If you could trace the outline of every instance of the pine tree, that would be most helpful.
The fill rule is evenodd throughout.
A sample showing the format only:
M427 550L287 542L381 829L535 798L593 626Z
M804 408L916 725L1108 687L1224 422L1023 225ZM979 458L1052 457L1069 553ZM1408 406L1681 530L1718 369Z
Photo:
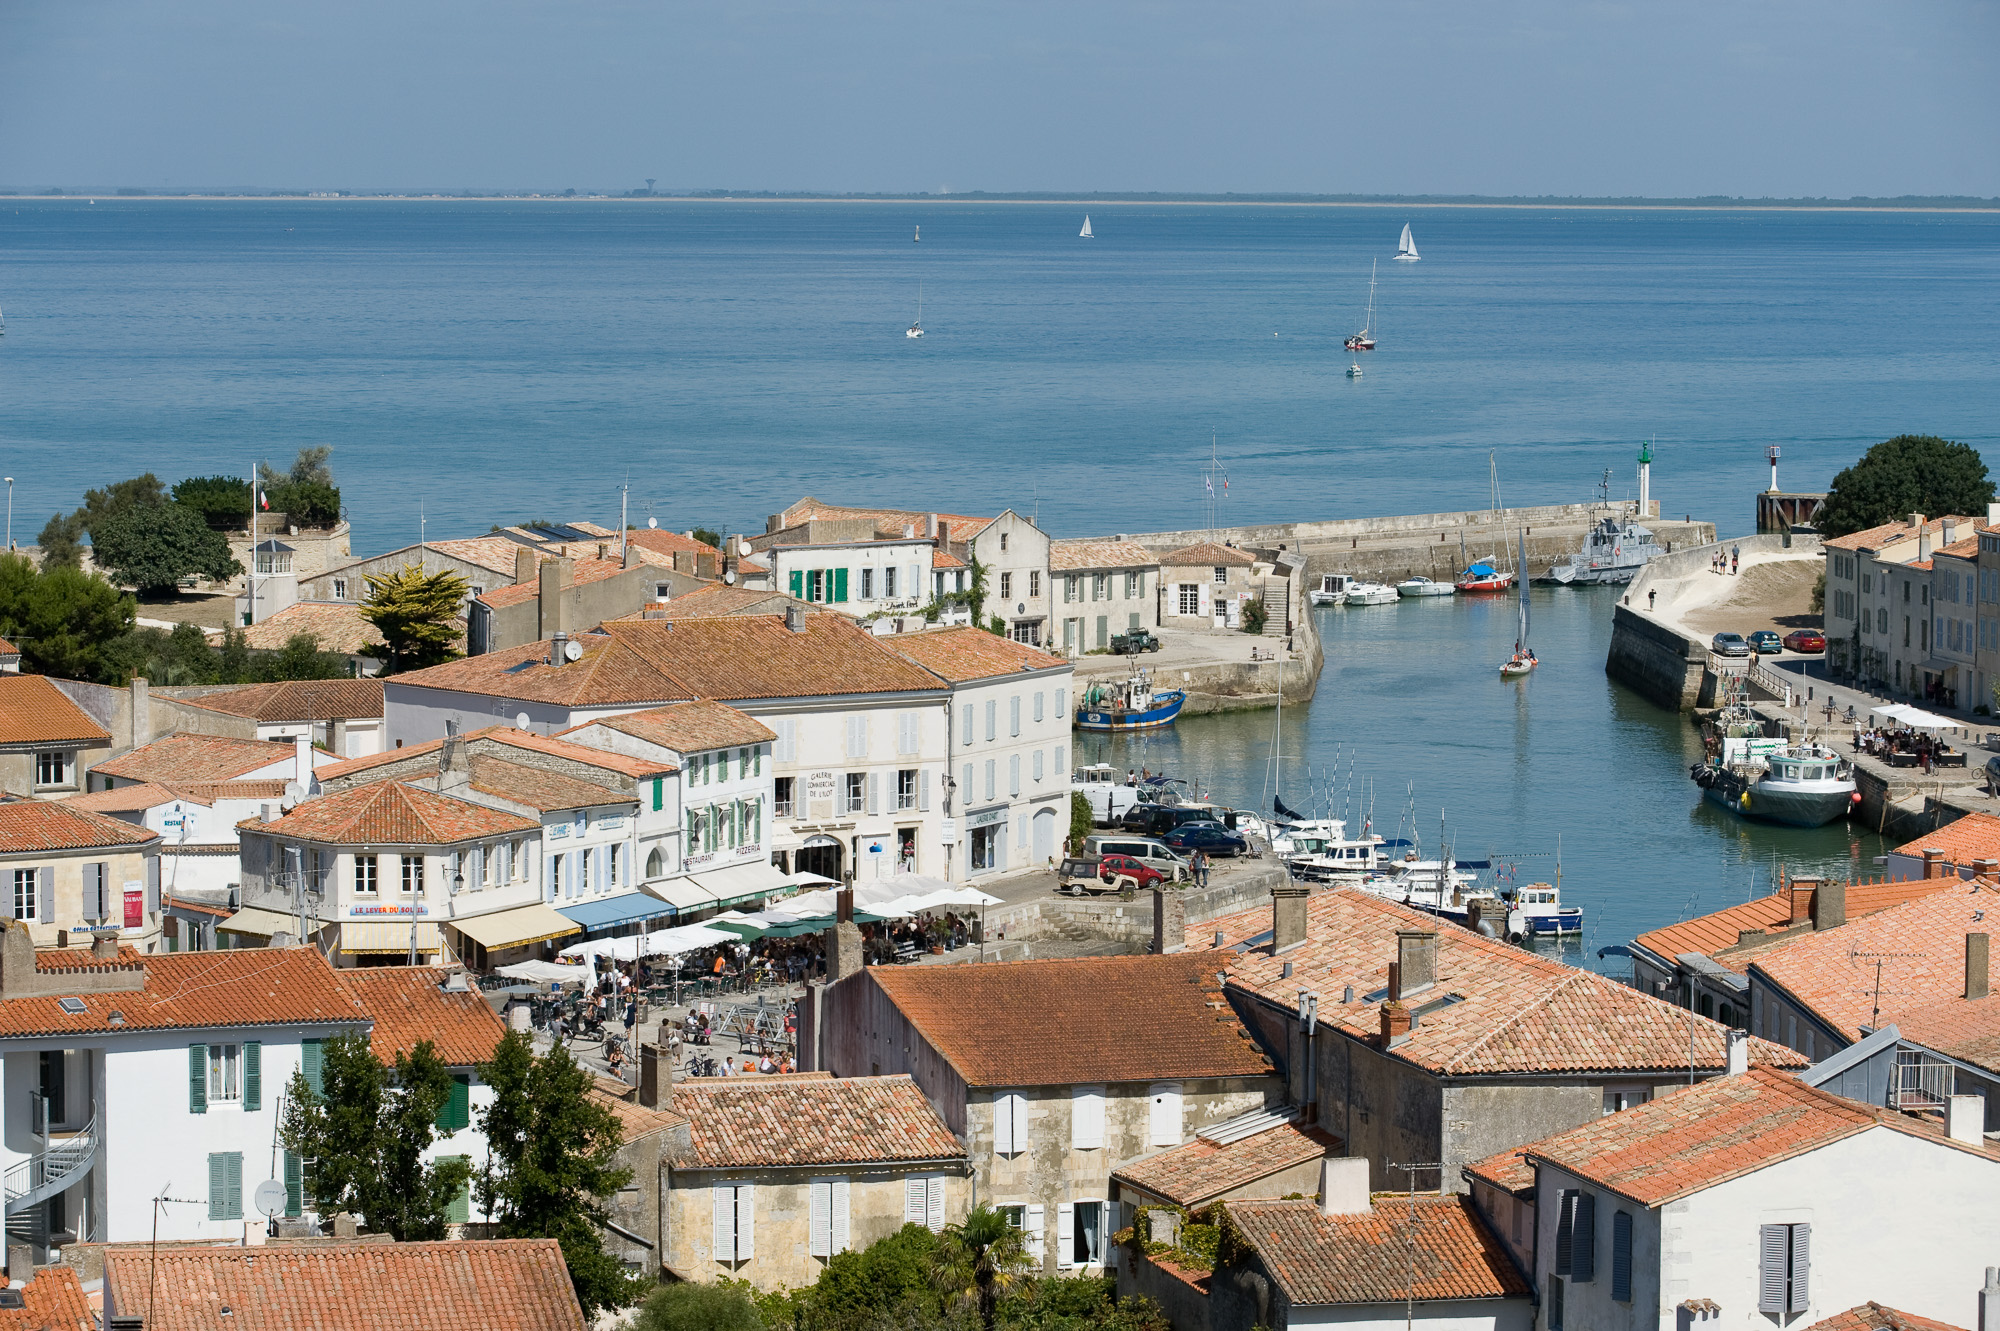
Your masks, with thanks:
M470 587L465 577L448 569L428 575L413 563L396 572L365 575L369 591L360 608L360 615L379 630L389 653L388 672L426 667L457 657L459 607Z

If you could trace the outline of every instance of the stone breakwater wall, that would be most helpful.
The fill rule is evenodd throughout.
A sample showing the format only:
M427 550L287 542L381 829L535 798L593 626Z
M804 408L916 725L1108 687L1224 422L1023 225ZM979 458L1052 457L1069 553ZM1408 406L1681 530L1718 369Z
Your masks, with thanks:
M1143 892L1124 902L1115 895L1041 898L986 911L987 960L1023 959L1037 955L1034 946L1037 942L1103 940L1124 945L1125 950L1143 952L1149 950L1155 933L1151 892ZM1269 908L1272 889L1289 881L1282 863L1271 861L1204 889L1181 889L1181 899L1187 924L1196 924L1255 907ZM977 949L962 949L968 960L978 957Z

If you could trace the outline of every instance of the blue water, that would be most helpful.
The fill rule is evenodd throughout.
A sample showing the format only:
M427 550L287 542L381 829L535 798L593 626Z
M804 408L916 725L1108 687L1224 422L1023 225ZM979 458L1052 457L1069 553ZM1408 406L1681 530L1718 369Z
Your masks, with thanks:
M2000 335L2000 218L1992 215L1124 206L1091 206L1096 239L1080 241L1081 205L0 200L0 453L16 479L17 538L92 484L148 468L168 478L286 460L300 443L330 443L359 550L415 539L420 505L435 536L533 518L617 518L617 485L629 479L635 514L676 527L761 528L764 516L800 495L981 513L1015 504L1060 534L1202 525L1210 432L1229 477L1223 522L1484 507L1490 449L1509 504L1584 499L1610 466L1616 494L1631 490L1636 441L1658 436L1654 492L1666 508L1747 530L1766 443L1782 444L1787 488L1817 488L1871 442L1905 430L1994 444ZM1353 382L1338 340L1360 324L1371 259L1381 259L1376 351ZM1403 221L1413 223L1423 262L1389 263ZM927 338L904 339L922 283Z
M634 520L749 531L798 496L986 514L1013 504L1059 535L1202 526L1210 433L1228 478L1222 523L1485 507L1491 450L1508 504L1583 500L1611 467L1614 496L1630 493L1637 441L1658 437L1653 493L1666 509L1747 531L1768 442L1781 444L1786 488L1817 489L1874 441L1908 430L1993 448L2000 425L2000 215L1097 206L1087 243L1078 206L944 204L0 201L0 460L15 479L17 539L90 486L150 468L168 479L288 460L300 444L331 443L358 553L416 540L420 508L433 538L534 518L614 520L628 480ZM1590 912L1584 951L1766 889L1780 865L1866 876L1883 843L1843 824L1809 833L1748 825L1702 802L1685 774L1698 749L1688 727L1605 680L1609 589L1537 592L1538 672L1518 684L1496 679L1515 627L1505 601L1457 600L1319 613L1329 664L1317 699L1284 717L1288 801L1372 818L1383 833L1449 838L1460 856L1514 855L1524 877L1552 877L1560 844L1565 896ZM1191 719L1135 748L1080 738L1077 750L1174 768L1246 806L1262 798L1274 728L1269 713ZM1380 259L1376 351L1353 382L1339 340L1360 324L1371 259ZM1388 261L1406 219L1425 258L1413 266ZM925 339L905 339L922 284Z

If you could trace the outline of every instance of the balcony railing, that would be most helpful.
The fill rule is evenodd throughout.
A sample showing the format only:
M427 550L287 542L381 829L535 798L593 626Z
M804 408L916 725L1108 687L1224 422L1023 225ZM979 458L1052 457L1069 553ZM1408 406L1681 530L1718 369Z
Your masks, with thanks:
M9 1167L4 1176L5 1215L10 1216L66 1189L93 1165L97 1147L96 1120L95 1116L81 1132L52 1138L44 1150Z

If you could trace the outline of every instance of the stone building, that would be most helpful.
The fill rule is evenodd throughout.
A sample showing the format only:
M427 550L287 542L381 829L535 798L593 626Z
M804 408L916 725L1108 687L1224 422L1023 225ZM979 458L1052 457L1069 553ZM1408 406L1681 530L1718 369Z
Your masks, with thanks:
M86 788L88 769L113 749L113 734L45 676L0 673L0 791L14 795L56 800Z
M1260 594L1259 560L1246 551L1209 542L1184 547L1159 555L1158 622L1165 627L1189 630L1225 630L1238 628L1242 606ZM1090 647L1104 647L1109 643L1092 640Z
M106 815L59 802L0 801L0 891L6 894L1 914L28 930L36 947L65 946L71 934L106 934L149 952L158 943L160 928L159 834Z
M1061 540L1049 542L1052 610L1061 623L1059 634L1052 635L1050 645L1071 656L1098 647L1107 647L1112 636L1138 628L1157 628L1161 625L1160 564L1145 548L1125 540Z

